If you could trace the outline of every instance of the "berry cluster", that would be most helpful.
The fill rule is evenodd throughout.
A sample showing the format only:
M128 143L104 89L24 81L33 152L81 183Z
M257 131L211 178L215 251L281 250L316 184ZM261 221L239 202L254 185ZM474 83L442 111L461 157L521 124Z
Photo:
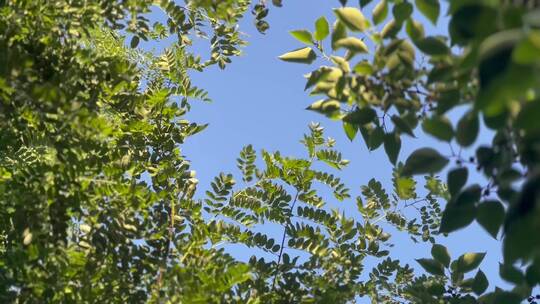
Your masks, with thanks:
M536 304L539 302L536 300L540 300L540 294L533 297L533 296L528 297L527 301L531 304Z

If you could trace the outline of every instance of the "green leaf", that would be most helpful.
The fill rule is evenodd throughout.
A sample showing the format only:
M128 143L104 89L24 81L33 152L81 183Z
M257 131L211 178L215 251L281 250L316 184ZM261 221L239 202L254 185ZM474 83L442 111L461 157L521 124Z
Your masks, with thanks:
M400 199L405 200L412 199L416 198L416 181L411 177L402 177L396 174L393 180L396 194L397 194Z
M354 37L347 37L336 41L335 46L336 49L345 48L351 52L354 53L366 53L369 51L367 46L361 39Z
M440 13L440 4L438 0L415 0L415 3L420 12L426 17L434 24L436 24Z
M492 302L495 304L518 304L522 303L523 297L513 292L501 291L499 291L495 293L495 300Z
M538 123L538 119L540 116L540 99L536 99L531 101L524 103L521 110L518 115L515 122L516 127L523 129L530 130L536 130L540 129L540 123Z
M523 283L525 279L525 278L522 272L511 264L505 263L499 263L499 271L500 277L506 281L510 282L514 284L519 285Z
M450 53L450 49L445 42L438 38L431 36L429 36L422 39L414 41L417 47L423 52L428 55L435 56L439 56L446 55Z
M320 100L313 103L305 109L310 110L324 114L328 116L330 116L334 114L338 111L339 111L341 105L339 101L330 99L326 99L328 100Z
M402 2L400 3L395 4L392 10L393 15L396 22L401 23L403 22L412 15L413 11L413 5L407 2Z
M425 258L421 259L416 259L417 262L429 273L435 275L443 276L445 275L444 270L444 265L439 262L433 259L428 259Z
M372 122L376 117L376 111L369 107L361 107L363 108L358 108L352 112L346 115L343 119L343 121L353 124L358 125L363 125Z
M339 69L345 73L349 73L350 71L350 67L349 62L344 58L339 56L335 56L334 55L330 56L331 61L335 63L339 68ZM338 81L339 83L339 78Z
M343 127L345 132L347 136L350 141L353 141L358 131L358 126L354 124L348 123L344 121L343 123Z
M317 57L316 53L310 47L306 47L304 48L298 49L291 52L286 53L278 57L280 59L284 61L291 62L309 64L311 64Z
M290 31L290 33L294 38L303 43L309 45L313 45L313 39L312 35L309 31L305 30L292 30L294 31Z
M451 195L456 195L462 188L466 183L468 178L468 169L465 167L460 167L462 168L457 168L450 171L449 172L447 178L447 183L448 189Z
M368 4L372 2L372 0L360 0L359 3L360 1L360 6L363 8L368 5Z
M479 123L478 114L474 111L470 111L461 118L458 123L457 128L456 139L458 143L462 146L467 147L474 143L479 133Z
M347 32L346 28L344 24L338 20L338 21L335 22L334 27L331 38L331 45L333 50L336 50L336 42L342 39L347 37Z
M396 115L392 115L391 118L392 121L399 130L411 136L411 137L415 137L414 133L411 127L400 117Z
M323 40L328 36L330 31L329 28L329 24L326 18L324 17L320 17L315 23L315 29L314 36L315 40L319 41Z
M462 191L457 196L455 199L455 204L462 206L469 205L473 205L479 202L481 195L482 189L477 183L466 188Z
M423 25L419 22L409 18L406 23L406 31L412 41L418 41L424 38L425 34Z
M375 25L379 24L380 23L385 20L388 14L388 4L386 0L381 0L375 7L372 12L372 18Z
M130 42L130 47L132 48L136 48L138 45L140 41L140 38L137 36L133 36Z
M473 292L478 295L480 295L485 292L489 284L488 280L485 274L480 270L479 270L476 275L475 274L474 281L472 287Z
M475 269L480 265L484 258L486 254L487 253L466 253L458 258L456 265L456 271L460 272L461 273L466 273Z
M359 74L362 75L369 76L367 75L372 75L374 72L375 71L372 65L368 62L364 60L362 61L361 61L354 67L354 71Z
M454 135L454 131L450 121L446 117L442 116L434 116L424 120L422 124L422 127L425 132L432 135L437 138L444 141L450 142Z
M528 285L531 286L535 286L536 284L540 284L540 266L537 262L528 266L526 272L525 277Z
M504 221L505 215L505 210L503 206L499 201L493 200L489 200L479 204L478 208L477 221L492 237L496 239L499 231Z
M399 23L392 19L383 27L380 34L383 39L390 38L394 38L398 34L402 27L402 23Z
M368 145L370 150L376 150L383 143L385 135L384 131L382 127L377 127L370 133L369 138L369 140Z
M404 166L402 173L404 175L414 175L435 173L440 171L449 163L448 159L435 150L431 148L422 148L413 152L407 159Z
M451 258L449 253L446 247L442 245L438 244L434 244L431 250L431 254L435 260L436 260L445 266L445 267L449 267Z
M529 33L527 37L520 42L513 51L512 55L513 61L519 64L532 64L540 62L540 31L536 30Z
M346 7L342 8L334 9L334 12L339 20L348 28L353 31L362 32L366 30L369 26L369 22L362 13L361 11L356 8L352 7Z
M401 147L401 141L400 136L393 132L385 135L384 140L384 148L387 155L391 163L395 165L397 161Z
M442 215L441 224L439 229L440 233L449 233L457 230L467 226L473 222L476 216L477 210L476 206L474 204L466 205L459 205L455 203L448 203Z

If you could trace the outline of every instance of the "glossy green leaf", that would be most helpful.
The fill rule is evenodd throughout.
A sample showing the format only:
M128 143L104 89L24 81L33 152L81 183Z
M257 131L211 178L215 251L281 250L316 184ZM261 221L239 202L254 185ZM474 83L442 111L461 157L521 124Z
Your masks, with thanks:
M400 131L405 133L413 137L415 137L414 133L412 129L406 121L402 118L396 115L392 115L391 118L392 121L395 125Z
M477 212L477 208L474 204L464 205L459 205L455 203L448 203L442 215L441 223L439 231L442 233L449 233L463 228L467 226L473 222L476 217Z
M534 64L540 62L540 30L536 30L530 32L525 39L518 43L516 47L513 51L512 56L513 61L519 64Z
M434 116L424 120L422 124L422 127L425 132L441 140L449 142L453 139L454 131L450 121L446 117L442 116Z
M444 246L439 244L435 244L432 246L431 253L433 258L446 267L449 267L451 258L447 248Z
M411 40L415 41L419 41L423 39L425 35L424 29L423 25L419 22L409 18L406 23L406 31Z
M341 105L339 101L330 99L325 99L327 100L320 100L313 103L305 109L314 111L327 115L331 115L335 113L340 109Z
M354 124L349 123L344 121L343 123L343 127L348 139L351 141L353 141L358 131L358 126Z
M305 30L293 30L295 31L290 31L291 36L292 36L299 41L303 43L308 45L312 45L313 43L313 39L312 35L309 31Z
M387 133L384 137L384 148L387 155L391 163L395 165L397 161L401 147L401 141L400 136L392 132L393 133Z
M345 8L340 8L333 10L339 20L349 29L352 31L362 32L366 30L369 26L369 22L362 13L361 11L356 8L352 7L343 7Z
M382 127L377 127L370 133L369 138L368 147L369 145L370 150L375 150L380 147L383 143L384 141L385 133Z
M444 265L437 261L436 260L423 258L424 259L417 259L416 261L429 273L435 275L444 276Z
M361 75L369 75L373 74L375 70L374 69L373 67L369 62L365 61L360 61L353 69L355 72Z
M363 108L358 108L355 110L346 115L343 119L343 121L353 124L358 125L363 125L368 123L373 122L376 117L376 112L372 108L366 107L361 107Z
M473 292L478 295L480 295L485 292L489 285L489 282L486 276L482 270L478 270L477 274L475 275L474 280L472 287Z
M406 20L412 15L414 7L410 3L405 1L405 2L398 3L394 5L392 11L394 18L398 23L402 23Z
M439 0L415 0L416 7L418 8L420 12L434 24L436 24L440 13L440 5Z
M448 159L435 150L431 148L422 148L415 151L408 157L406 161L403 169L402 174L407 175L429 174L438 172L444 168L448 163Z
M330 31L329 23L325 17L320 17L315 23L315 29L314 36L315 40L320 41L324 40L329 35Z
M499 231L503 223L505 216L505 210L503 206L499 201L493 200L488 200L483 202L478 206L478 210L477 221L492 237L496 239Z
M379 2L374 8L372 12L372 18L373 22L375 25L379 24L386 19L386 18L388 14L388 4L386 0L380 0Z
M464 189L458 194L453 202L458 205L464 206L467 205L473 205L479 202L482 193L482 189L478 184L474 184Z
M374 0L360 0L359 2L361 7L363 8L364 7L371 3Z
M475 269L480 265L484 258L486 254L487 253L466 253L459 257L457 261L456 268L457 271L462 273L466 273L471 271Z
M280 56L279 55L279 59L284 60L283 61L299 63L310 64L318 57L311 47L306 47L304 48L298 49L284 54Z
M351 52L354 53L366 53L369 51L367 46L361 39L354 37L346 37L335 42L335 48L337 49L341 48L345 48Z
M432 36L429 36L422 39L415 41L416 46L424 53L428 55L435 56L440 56L449 54L450 50L446 43L440 39Z
M456 139L458 143L462 146L467 147L473 144L478 136L479 132L479 123L478 114L472 111L465 114L459 121L457 126Z
M395 38L400 31L402 27L402 23L399 23L392 19L384 26L380 33L380 34L383 39L394 38Z
M132 48L136 48L138 45L140 41L140 38L137 36L133 36L130 43L130 47Z
M447 184L450 194L455 195L461 190L466 183L468 178L468 169L465 167L460 167L462 168L457 168L450 171L449 172L447 178Z
M338 21L335 22L331 38L331 45L333 50L336 50L336 42L342 39L347 37L347 32L346 27L343 23L338 20Z

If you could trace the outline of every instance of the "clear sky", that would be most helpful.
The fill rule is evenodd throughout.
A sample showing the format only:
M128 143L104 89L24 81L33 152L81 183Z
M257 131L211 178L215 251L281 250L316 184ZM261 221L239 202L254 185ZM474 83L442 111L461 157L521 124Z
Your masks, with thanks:
M392 168L382 148L370 153L359 136L352 144L346 137L339 122L332 121L318 114L305 110L306 106L316 100L303 91L305 83L304 75L317 67L317 61L313 66L287 63L278 60L277 56L301 46L287 31L297 29L313 29L313 23L320 16L326 16L331 23L334 19L331 8L339 6L338 0L290 0L284 1L284 8L273 8L268 19L272 26L266 35L260 35L252 24L252 15L242 22L241 28L249 42L242 57L237 58L223 71L213 68L203 73L194 73L192 79L195 84L209 91L214 103L193 102L193 111L187 116L192 121L211 124L205 131L191 138L183 148L184 154L191 160L200 182L199 196L202 196L213 177L223 171L237 174L236 161L239 152L244 145L253 144L255 149L280 150L283 155L305 156L299 140L306 131L310 121L319 122L326 128L326 135L337 139L337 147L351 163L343 172L338 174L352 191L353 197L359 193L359 188L373 178L380 180L387 189L391 189ZM475 223L468 228L445 238L441 237L440 242L448 247L454 259L466 252L489 251L481 267L490 279L490 291L496 283L500 287L507 286L498 278L498 263L501 259L500 243L494 240ZM393 257L412 264L416 268L421 268L412 259L430 256L430 245L415 245L400 238L393 249ZM426 146L440 148L442 154L449 154L449 147L421 135L417 139L405 138L399 160L404 160L414 149ZM231 253L243 259L247 257L245 248L231 248ZM447 32L444 20L439 28L425 28L432 33ZM356 207L353 199L339 204L345 209ZM475 177L482 186L486 182ZM364 13L370 16L371 6ZM424 18L417 16L423 23L428 21ZM488 142L485 134L481 141ZM419 127L416 132L421 133Z

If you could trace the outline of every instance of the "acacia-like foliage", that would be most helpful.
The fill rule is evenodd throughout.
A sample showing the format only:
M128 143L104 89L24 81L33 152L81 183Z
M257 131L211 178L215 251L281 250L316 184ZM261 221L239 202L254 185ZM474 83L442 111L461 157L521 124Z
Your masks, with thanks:
M363 194L353 199L348 188L331 172L340 170L349 163L333 148L334 140L324 138L322 127L313 123L301 142L306 148L306 158L288 157L262 150L260 166L253 148L249 145L241 151L238 163L245 185L238 187L232 174L220 174L211 185L203 204L211 219L208 226L212 228L211 246L243 245L252 248L253 255L249 260L245 280L234 288L234 293L227 301L246 303L344 303L353 302L364 296L370 298L372 303L402 303L432 298L432 302L451 298L444 294L450 285L442 275L442 269L436 278L415 277L412 267L400 263L398 254L392 254L391 232L404 231L416 241L435 242L434 230L438 229L442 210L437 200L446 195L446 188L437 178L427 177L425 184L426 195L418 199L415 180L401 175L401 167L394 172L394 191L390 195L376 179L361 188ZM417 210L417 216L412 216L408 209ZM281 234L270 233L280 226ZM433 291L424 290L433 284ZM444 248L439 244L433 248Z
M318 58L328 61L309 75L306 86L313 95L324 97L307 108L342 121L345 132L352 141L359 132L370 151L383 147L392 163L397 163L402 136L415 137L420 124L424 133L450 145L449 151L439 152L430 147L417 149L407 158L402 173L406 175L440 173L452 160L455 165L448 172L447 182L450 194L443 214L439 232L449 233L467 226L476 220L494 239L501 234L504 264L501 268L501 277L517 287L511 292L497 291L481 299L481 303L518 303L529 296L532 289L540 283L540 239L529 237L540 228L539 125L536 119L540 114L540 3L536 1L491 0L475 1L404 0L354 1L340 0L342 7L334 9L336 20L332 27L323 16L315 22L315 30L294 30L291 35L307 46L280 56L285 61L311 64ZM433 35L423 29L426 22L439 27L445 9L447 13L448 28L439 35ZM470 169L477 169L485 178L485 185L467 183ZM488 145L478 144L482 128L485 137L492 140Z
M182 153L180 144L206 127L183 119L191 99L208 99L206 92L191 84L187 72L216 64L222 68L237 54L242 43L235 23L249 9L250 1L186 1L181 5L170 0L104 1L51 1L7 0L0 3L0 303L131 303L172 301L215 302L242 278L244 266L238 266L232 258L205 246L208 237L200 205L191 199L198 183ZM172 41L161 54L144 51L139 45L143 40L163 41ZM211 47L208 57L192 53L189 48L200 38L210 39ZM160 21L152 22L147 18L151 10L160 14Z
M348 1L341 0L333 27L322 17L315 22L316 31L296 30L291 35L308 46L280 56L285 61L311 63L321 56L330 63L312 72L305 88L326 97L308 108L343 121L344 130L352 141L359 131L370 151L382 146L395 166L391 192L379 182L371 179L356 198L335 173L349 164L315 123L302 141L308 154L303 158L262 151L260 159L251 145L242 150L237 163L245 185L238 187L232 175L222 174L215 179L203 200L195 196L198 181L181 151L182 143L206 127L183 119L193 99L208 100L208 93L190 83L189 70L202 71L213 64L224 68L244 45L236 23L251 7L257 29L262 32L268 29L266 1L226 0L44 1L0 0L0 301L34 303L229 303L354 302L365 296L375 303L520 303L540 281L538 240L528 238L538 227L538 146L539 31L537 1L454 1L442 7L438 0L402 0L360 1L360 7L346 7ZM488 279L478 268L486 253L466 253L453 261L447 249L438 243L438 236L464 227L475 220L496 238L504 225L504 262L500 268L501 277L517 286L511 291L496 290L487 293ZM493 136L493 145L477 147L472 159L452 150L449 157L429 148L418 149L402 164L398 162L402 133L414 137L417 124L436 138L470 148L481 130L480 116ZM405 233L414 241L432 243L431 257L416 260L427 273L419 276L392 251L392 234ZM421 23L412 19L415 8L435 25L443 7L449 10L449 36L426 36ZM467 185L468 167L475 166L488 178L488 186ZM228 252L229 245L249 247L253 258L243 262ZM147 40L168 43L161 53L145 51L142 44ZM446 186L434 175L446 166L452 158L457 167L449 171ZM211 41L208 56L192 52L199 38ZM455 124L444 115L461 104L467 110ZM417 182L410 175L425 175L425 190L417 189ZM372 23L361 12L372 5ZM392 19L381 29L377 28L392 12ZM425 60L418 62L416 52L422 52ZM161 16L150 21L151 12ZM441 208L440 199L449 201ZM372 48L372 56L363 56Z

